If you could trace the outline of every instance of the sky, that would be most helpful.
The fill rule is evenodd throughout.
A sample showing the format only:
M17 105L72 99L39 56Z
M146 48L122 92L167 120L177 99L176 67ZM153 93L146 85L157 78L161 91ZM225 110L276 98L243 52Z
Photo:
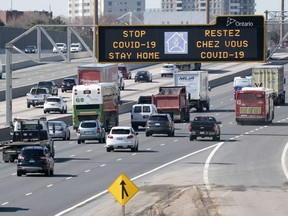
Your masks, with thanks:
M12 5L13 10L25 11L29 10L30 11L38 10L39 11L44 10L48 11L52 11L54 17L59 16L69 17L68 16L68 0L0 0L0 10L10 10ZM256 0L256 14L263 14L264 16L264 11L268 10L269 11L280 11L281 9L281 1L283 0ZM160 8L160 4L161 0L146 0L146 8ZM288 3L286 0L285 11L288 11Z

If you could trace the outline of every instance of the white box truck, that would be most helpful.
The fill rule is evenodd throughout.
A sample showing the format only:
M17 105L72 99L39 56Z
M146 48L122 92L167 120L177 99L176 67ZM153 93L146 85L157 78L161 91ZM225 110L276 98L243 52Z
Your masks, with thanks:
M184 86L186 87L188 103L189 105L189 110L193 108L195 108L197 111L202 112L204 107L205 107L206 111L210 111L210 105L209 88L208 71L182 71L177 73L176 74L175 72L173 77L175 86Z
M284 77L284 66L282 65L263 65L265 66L260 66L252 68L252 86L255 87L263 87L274 90L273 91L273 100L275 105L285 104L285 93L284 84L286 83L286 79Z

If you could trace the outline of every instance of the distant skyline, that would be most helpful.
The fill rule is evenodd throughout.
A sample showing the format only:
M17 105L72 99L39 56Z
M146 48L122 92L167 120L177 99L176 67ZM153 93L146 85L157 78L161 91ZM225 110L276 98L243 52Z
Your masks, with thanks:
M27 11L35 11L33 10L39 11L43 10L48 11L52 11L54 17L59 16L69 17L68 16L68 0L0 0L0 10L10 10L12 5L12 10ZM264 14L264 11L268 10L269 11L280 11L281 9L281 0L256 0L256 13L254 14ZM146 0L146 8L160 8L161 2L161 0ZM286 0L285 5L285 11L288 11L288 3Z

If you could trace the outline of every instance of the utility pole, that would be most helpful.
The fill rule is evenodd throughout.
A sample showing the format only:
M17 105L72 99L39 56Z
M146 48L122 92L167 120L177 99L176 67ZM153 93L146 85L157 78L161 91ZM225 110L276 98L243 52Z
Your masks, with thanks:
M210 0L206 0L206 23L209 24L210 22Z
M94 9L93 26L93 33L94 31L93 38L93 53L94 59L96 62L96 64L98 60L97 55L96 49L97 43L98 31L97 33L98 27L97 29L98 23L98 0L94 0Z
M284 0L281 0L281 13L280 28L280 39L281 43L280 46L283 47L284 47L284 39L283 41L284 33L284 25L285 19L284 4Z

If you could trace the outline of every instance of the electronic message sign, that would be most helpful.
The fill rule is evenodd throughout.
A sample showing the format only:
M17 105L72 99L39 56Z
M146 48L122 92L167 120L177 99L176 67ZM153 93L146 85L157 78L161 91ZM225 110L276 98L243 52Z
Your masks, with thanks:
M98 26L98 43L97 56L99 62L192 62L233 62L256 61L261 62L265 61L265 37L264 16L253 15L253 16L218 16L214 25L136 25L114 26Z

